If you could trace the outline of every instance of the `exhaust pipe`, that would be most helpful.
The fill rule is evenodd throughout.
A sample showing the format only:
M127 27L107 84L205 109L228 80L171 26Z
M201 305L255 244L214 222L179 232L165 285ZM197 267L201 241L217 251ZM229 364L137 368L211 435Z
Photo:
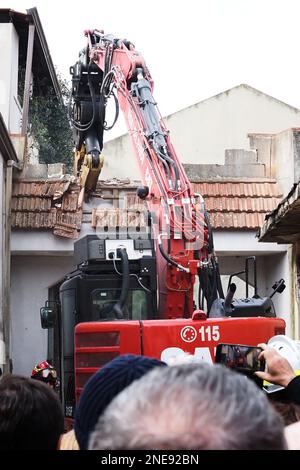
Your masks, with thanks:
M231 311L231 302L232 304L234 294L236 290L236 285L235 283L231 283L227 292L226 297L224 301L224 310L227 314L228 313Z

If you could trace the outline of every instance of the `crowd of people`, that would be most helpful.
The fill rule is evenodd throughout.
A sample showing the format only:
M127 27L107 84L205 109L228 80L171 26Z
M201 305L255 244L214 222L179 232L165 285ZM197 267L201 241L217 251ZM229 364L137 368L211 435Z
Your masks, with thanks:
M154 450L273 450L300 449L300 376L296 375L289 362L274 349L262 344L261 356L266 362L266 372L255 372L259 378L285 387L281 400L269 398L264 391L259 389L256 383L247 377L223 366L200 363L186 363L169 366L162 361L144 356L128 355L119 356L98 370L86 384L76 409L73 431L65 432L63 411L55 387L57 383L56 370L45 360L33 369L31 378L9 375L0 378L0 450L36 449L41 450Z

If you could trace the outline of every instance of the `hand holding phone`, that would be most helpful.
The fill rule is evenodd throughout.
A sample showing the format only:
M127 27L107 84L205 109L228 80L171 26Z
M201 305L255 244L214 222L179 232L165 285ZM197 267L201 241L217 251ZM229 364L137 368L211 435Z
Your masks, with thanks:
M252 374L257 371L265 371L265 363L264 359L258 359L262 351L262 348L245 345L233 344L218 344L216 352L216 357L215 362L225 365L227 367L235 369L240 372L247 374L247 375Z
M259 345L263 352L260 357L265 361L267 365L266 369L256 375L266 381L280 386L286 388L290 381L294 379L296 375L291 365L287 359L279 353L274 347L269 347L263 343Z

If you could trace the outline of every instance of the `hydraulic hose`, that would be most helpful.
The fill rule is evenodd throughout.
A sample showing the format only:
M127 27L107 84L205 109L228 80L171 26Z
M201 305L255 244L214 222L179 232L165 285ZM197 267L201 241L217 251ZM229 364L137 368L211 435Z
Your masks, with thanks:
M171 257L167 255L167 254L164 250L162 244L162 236L167 235L163 233L158 235L158 245L160 252L163 257L167 262L175 267L179 270L183 272L189 273L190 272L189 268L187 268L174 261Z
M81 124L76 121L72 116L70 112L70 109L71 101L70 99L69 106L69 117L71 121L72 124L77 131L82 132L89 130L95 122L96 102L95 89L94 91L93 85L90 74L91 62L90 62L88 66L88 71L87 69L88 75L87 74L89 89L91 97L93 109L93 112L91 120L87 123L85 124Z
M122 284L120 296L119 300L116 303L113 308L113 312L115 313L117 319L124 319L123 309L128 297L129 289L130 278L129 267L129 261L127 253L126 248L120 248L116 251L118 251L118 255L121 259L122 267Z

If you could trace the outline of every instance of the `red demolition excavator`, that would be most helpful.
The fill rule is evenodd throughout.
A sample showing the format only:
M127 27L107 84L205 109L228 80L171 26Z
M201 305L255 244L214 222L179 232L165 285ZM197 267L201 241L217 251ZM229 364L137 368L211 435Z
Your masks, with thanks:
M271 298L261 298L257 293L255 276L255 297L234 300L235 285L231 281L226 298L223 293L217 259L214 251L213 236L203 198L194 192L171 142L169 133L158 111L153 95L153 81L143 58L130 41L118 39L97 30L85 31L88 45L79 53L79 59L70 70L72 77L72 94L70 108L70 116L76 139L75 170L80 177L82 190L81 195L87 197L94 191L103 163L102 151L104 131L112 127L106 123L106 108L109 98L116 103L115 123L120 107L124 114L136 159L139 165L142 184L136 193L146 206L143 227L123 224L112 232L103 230L86 236L74 244L76 270L68 275L60 288L60 304L57 309L41 308L43 327L49 328L49 359L58 368L61 381L61 395L66 415L72 418L75 404L86 381L99 367L120 354L129 353L142 354L170 361L179 354L190 353L207 362L214 362L216 344L221 342L255 345L285 331L284 321L276 317ZM283 290L284 284L282 280L274 286L274 293ZM251 259L247 259L246 274L248 269Z

